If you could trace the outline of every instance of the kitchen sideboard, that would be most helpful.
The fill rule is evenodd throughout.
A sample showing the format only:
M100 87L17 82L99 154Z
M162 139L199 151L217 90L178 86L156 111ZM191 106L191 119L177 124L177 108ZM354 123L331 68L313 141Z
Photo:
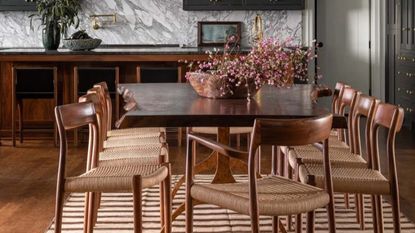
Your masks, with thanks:
M0 48L0 136L7 137L11 135L12 111L12 80L14 67L54 67L56 70L59 90L58 97L60 103L70 103L76 101L76 94L74 80L82 70L90 69L89 78L97 70L96 74L105 74L102 69L114 68L119 83L152 82L181 82L185 81L186 64L178 61L203 60L207 58L205 49L193 47L183 47L169 45L163 46L134 46L104 46L91 51L84 51L76 52L63 49L56 51L46 51L42 48ZM54 101L49 99L28 99L24 101L23 118L26 126L31 129L42 128L46 125L50 126L54 118L53 111ZM45 135L50 136L53 130L37 131L29 130L28 135L40 136ZM34 74L33 79L38 78Z

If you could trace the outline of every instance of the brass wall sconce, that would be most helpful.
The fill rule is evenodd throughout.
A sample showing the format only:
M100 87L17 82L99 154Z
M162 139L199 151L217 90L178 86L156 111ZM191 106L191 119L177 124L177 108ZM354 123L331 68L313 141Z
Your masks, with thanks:
M107 23L111 22L112 23L116 23L117 21L116 13L112 14L100 14L90 15L90 17L92 20L91 24L93 29L96 30L97 30L100 28L102 28L104 23ZM99 18L103 18L107 20L99 20ZM111 18L111 20L106 19L108 18Z

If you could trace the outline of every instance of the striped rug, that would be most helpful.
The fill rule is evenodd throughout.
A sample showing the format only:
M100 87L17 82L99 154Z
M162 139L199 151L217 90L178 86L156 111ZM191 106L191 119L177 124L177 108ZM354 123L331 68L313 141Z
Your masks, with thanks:
M132 199L132 194L109 194L105 193L102 197L101 206L99 210L98 219L94 232L99 233L128 233L133 232L133 225L132 218L133 214ZM221 209L211 205L201 205L195 207L194 226L194 232L206 233L215 232L250 232L250 222L248 216L241 215L229 210ZM366 225L366 231L360 231L359 226L356 222L355 213L353 209L345 209L343 195L335 195L336 209L336 226L339 232L349 233L354 232L373 232L371 212L371 204L369 195L365 197ZM81 233L83 225L83 203L84 199L83 194L71 194L64 206L63 221L63 233ZM144 232L160 232L159 215L159 190L157 186L143 191L143 208ZM315 219L316 232L328 232L327 227L327 216L324 208L316 210L316 221ZM391 207L388 203L384 202L384 212L385 232L392 232L393 227ZM415 232L415 225L403 215L401 216L402 232ZM183 213L173 223L173 232L184 232L185 220ZM261 220L261 232L271 232L271 219L264 216ZM181 189L173 202L173 208L176 208L184 199L184 188L183 185ZM200 182L209 182L212 177L207 175L196 176ZM53 221L46 233L52 233L54 229ZM246 176L237 176L238 181L246 180ZM351 207L354 206L354 198L351 198ZM178 176L173 177L173 183L177 180Z

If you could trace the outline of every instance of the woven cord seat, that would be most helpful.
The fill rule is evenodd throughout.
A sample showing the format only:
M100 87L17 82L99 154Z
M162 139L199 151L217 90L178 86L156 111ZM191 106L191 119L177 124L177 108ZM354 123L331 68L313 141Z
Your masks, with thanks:
M76 177L66 177L65 190L68 192L88 192L92 191L103 192L132 192L132 177L139 174L142 178L142 188L150 187L159 184L167 177L168 173L167 167L158 165L136 165L134 166L102 166L95 168L80 176Z
M381 195L386 194L390 194L390 185L388 180L378 171L366 168L351 168L339 167L332 165L332 177L334 190L335 192L350 193L373 194L377 194ZM311 184L314 183L318 187L324 187L324 167L318 164L304 164L299 166L299 177L302 182Z
M104 141L103 145L104 149L118 147L130 147L145 146L160 145L164 143L165 143L165 139L162 137L146 137L144 138L129 138L118 140L110 140Z
M309 146L302 146L290 148L288 152L288 157L290 165L294 168L299 163L313 164L314 163L319 164L323 164L323 158L319 149L311 145ZM350 152L350 149L344 148L329 148L330 157L330 161L334 166L345 167L367 168L367 164L365 160L359 155Z
M115 148L112 150L107 150L100 153L99 157L100 163L99 161L100 166L106 166L108 163L114 166L119 166L135 164L148 164L155 165L159 164L164 161L168 161L168 151L167 147L163 146L158 146L154 147L133 147L131 148L127 147L119 148Z
M166 133L166 129L164 128L127 128L123 129L119 129L111 130L107 132L107 137L108 135L109 139L113 137L135 136L147 137L152 136L158 136L161 134Z
M162 138L160 139L165 142L166 138L164 133L150 133L148 134L143 134L129 135L119 136L107 137L106 141L113 141L122 140L135 139L150 138L154 137L158 138Z
M264 178L257 180L259 211L259 215L277 216L307 212L314 210L314 209L326 206L329 202L329 196L327 192L319 188L303 184L281 177L274 176ZM249 183L234 183L232 184L193 184L191 192L192 198L202 202L209 203L225 208L233 210L240 213L249 215Z
M191 130L193 133L208 134L218 134L218 128L216 127L192 127ZM252 127L231 127L230 130L230 134L248 134L252 132Z

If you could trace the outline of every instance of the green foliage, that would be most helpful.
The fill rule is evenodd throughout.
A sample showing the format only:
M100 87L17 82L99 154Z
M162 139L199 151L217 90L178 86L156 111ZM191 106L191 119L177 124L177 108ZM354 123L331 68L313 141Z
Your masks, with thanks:
M61 33L66 37L68 29L72 25L76 28L78 28L79 24L78 12L81 8L79 0L25 0L28 2L35 2L37 7L37 13L30 15L30 25L33 30L33 18L41 20L41 25L46 26L51 23L55 23L59 24L61 29Z

